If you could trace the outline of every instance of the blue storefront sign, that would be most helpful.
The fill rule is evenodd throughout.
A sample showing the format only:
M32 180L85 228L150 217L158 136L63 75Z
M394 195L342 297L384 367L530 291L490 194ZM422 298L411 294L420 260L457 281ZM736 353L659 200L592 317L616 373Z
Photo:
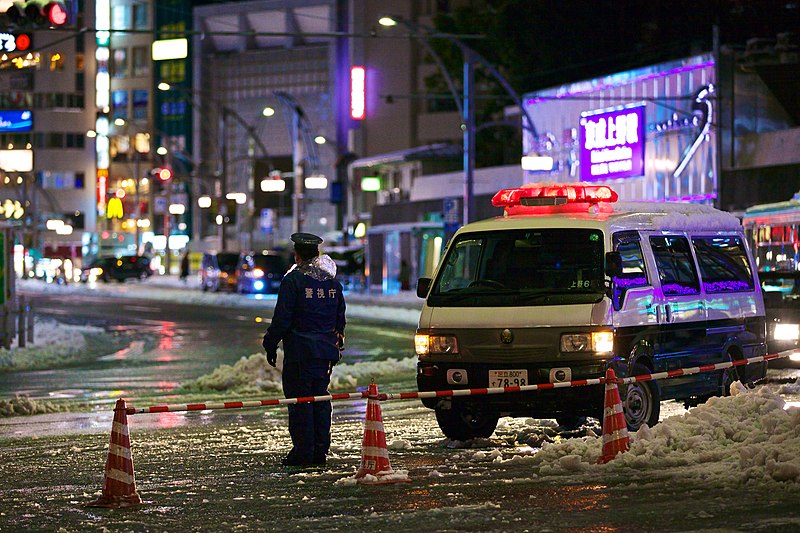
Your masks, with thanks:
M22 133L32 131L32 112L29 110L5 110L0 112L0 133Z

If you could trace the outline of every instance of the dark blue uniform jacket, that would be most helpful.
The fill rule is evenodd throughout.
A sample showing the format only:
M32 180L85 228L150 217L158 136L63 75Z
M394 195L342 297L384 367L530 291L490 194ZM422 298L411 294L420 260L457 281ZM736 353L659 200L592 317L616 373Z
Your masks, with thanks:
M337 334L343 334L345 326L345 305L342 286L335 278L336 265L328 256L322 255L290 270L282 280L271 324L265 336L265 345L277 350L278 341L283 341L284 361L300 363L315 359L338 361L340 357Z

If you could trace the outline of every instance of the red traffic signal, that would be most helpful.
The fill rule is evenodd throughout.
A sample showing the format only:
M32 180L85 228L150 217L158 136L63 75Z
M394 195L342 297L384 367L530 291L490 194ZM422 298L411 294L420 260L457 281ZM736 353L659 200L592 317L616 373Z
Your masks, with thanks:
M6 14L12 23L19 26L50 27L61 26L67 23L68 18L68 14L66 6L64 2L60 0L29 0L25 1L16 1L7 9Z
M57 26L64 25L67 21L67 15L66 6L61 1L52 1L45 4L44 13L47 19L52 25Z
M160 169L156 169L156 174L161 181L165 182L170 180L172 176L172 171L168 168L158 168Z

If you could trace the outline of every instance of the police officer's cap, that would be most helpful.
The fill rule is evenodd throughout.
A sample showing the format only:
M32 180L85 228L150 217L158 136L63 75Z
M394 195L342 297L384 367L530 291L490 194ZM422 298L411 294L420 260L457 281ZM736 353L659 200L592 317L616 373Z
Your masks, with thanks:
M299 232L291 235L290 239L295 245L295 247L301 247L305 248L316 247L323 242L323 239L311 233Z

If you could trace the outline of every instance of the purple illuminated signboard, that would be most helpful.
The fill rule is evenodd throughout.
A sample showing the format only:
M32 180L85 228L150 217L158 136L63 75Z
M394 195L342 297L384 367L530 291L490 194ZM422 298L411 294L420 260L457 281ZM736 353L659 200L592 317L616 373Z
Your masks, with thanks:
M637 105L614 110L584 113L580 121L580 169L581 181L595 181L640 176L644 176L645 126L645 105Z

